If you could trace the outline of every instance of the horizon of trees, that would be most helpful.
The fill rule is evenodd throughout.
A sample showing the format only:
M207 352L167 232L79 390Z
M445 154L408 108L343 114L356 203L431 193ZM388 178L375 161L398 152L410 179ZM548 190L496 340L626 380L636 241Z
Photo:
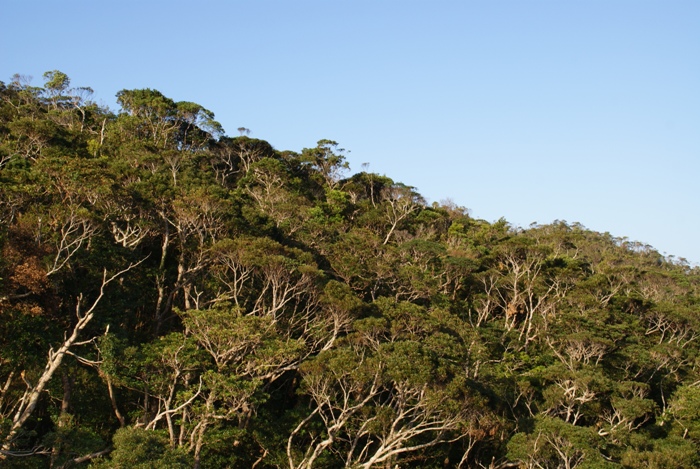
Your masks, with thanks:
M368 171L351 174L343 149L332 139L298 151L279 151L241 126L238 137L227 136L212 111L190 101L177 102L150 88L118 92L118 112L97 106L88 87L74 88L64 72L47 71L41 88L19 74L0 84L0 466L12 468L331 468L691 468L700 466L699 268L661 255L649 246L561 221L524 228L476 219L450 201L428 205L415 188Z

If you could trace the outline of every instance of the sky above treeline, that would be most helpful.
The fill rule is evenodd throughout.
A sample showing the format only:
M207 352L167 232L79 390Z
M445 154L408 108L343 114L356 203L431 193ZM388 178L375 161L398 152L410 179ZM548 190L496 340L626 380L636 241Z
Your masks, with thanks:
M473 217L493 221L503 217L517 227L563 220L653 246L661 253L700 264L700 5L699 1L591 0L501 0L457 1L365 0L151 1L3 0L0 34L0 80L8 82L15 73L34 76L33 84L41 86L44 71L59 70L70 76L72 86L91 86L95 100L117 111L115 95L120 89L153 88L175 100L194 101L213 111L229 136L236 136L238 127L250 128L250 136L267 140L277 149L298 151L330 138L346 149L353 173L368 169L417 188L429 202L451 201L470 210Z

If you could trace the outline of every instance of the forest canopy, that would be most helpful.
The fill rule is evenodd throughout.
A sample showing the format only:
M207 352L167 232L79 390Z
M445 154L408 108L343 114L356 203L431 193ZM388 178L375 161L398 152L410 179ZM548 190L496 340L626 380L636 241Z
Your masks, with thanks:
M414 187L367 171L352 174L340 144L328 139L300 151L281 151L240 127L238 137L227 136L213 112L194 102L176 101L153 89L122 90L116 95L120 109L113 111L95 104L90 87L73 87L64 72L46 72L42 87L19 75L0 85L0 466L12 468L358 468L691 468L700 466L700 392L699 345L700 271L642 244L561 221L524 228L472 218L467 209L449 202L428 204Z

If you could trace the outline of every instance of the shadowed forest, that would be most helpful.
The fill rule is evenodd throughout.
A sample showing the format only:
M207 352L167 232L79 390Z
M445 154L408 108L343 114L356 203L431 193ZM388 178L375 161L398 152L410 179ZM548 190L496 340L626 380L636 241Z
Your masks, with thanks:
M193 102L177 102L152 89L120 90L119 111L97 106L88 87L74 87L62 71L46 72L43 87L18 74L0 85L0 466L10 468L429 468L691 468L700 466L700 270L642 244L563 222L519 228L502 219L489 224L450 202L428 204L413 187L367 171L352 174L341 147L329 139L298 151L279 151L241 127L235 137L227 136L211 111Z

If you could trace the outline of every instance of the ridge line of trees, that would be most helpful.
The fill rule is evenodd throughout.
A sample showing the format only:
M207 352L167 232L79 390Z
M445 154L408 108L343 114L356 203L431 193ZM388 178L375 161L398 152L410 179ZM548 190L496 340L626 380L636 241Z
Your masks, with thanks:
M279 151L241 126L238 137L227 137L213 112L193 102L172 100L154 89L120 90L117 113L96 105L89 87L74 88L64 72L47 71L41 88L19 74L0 84L0 466L14 468L337 468L691 468L700 466L699 270L680 259L666 258L650 247L560 221L522 229L472 218L466 209L449 202L427 204L414 188L367 170L352 175L340 144L328 139L300 151Z

